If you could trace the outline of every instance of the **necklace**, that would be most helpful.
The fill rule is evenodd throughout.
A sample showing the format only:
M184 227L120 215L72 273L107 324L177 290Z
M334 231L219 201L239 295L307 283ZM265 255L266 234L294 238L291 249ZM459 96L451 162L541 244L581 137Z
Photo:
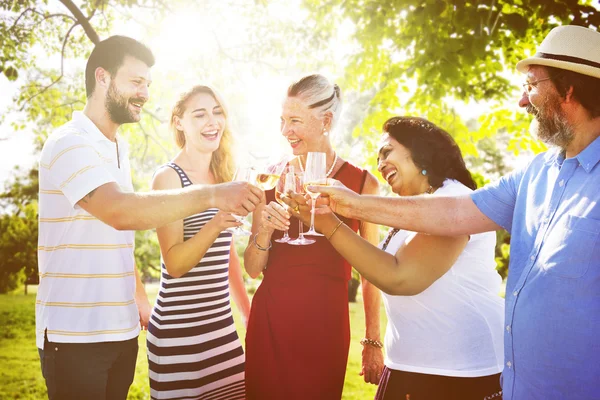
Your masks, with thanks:
M382 246L382 250L385 251L390 241L396 233L398 233L400 229L396 228L393 228L392 230L391 228L386 239L383 245Z
M338 157L337 153L334 152L334 160L332 164L330 169L327 171L326 178L328 178L332 172L335 167L336 163L337 163ZM302 161L300 157L297 157L300 159L298 159L301 171L302 172L304 173L304 167L302 163Z

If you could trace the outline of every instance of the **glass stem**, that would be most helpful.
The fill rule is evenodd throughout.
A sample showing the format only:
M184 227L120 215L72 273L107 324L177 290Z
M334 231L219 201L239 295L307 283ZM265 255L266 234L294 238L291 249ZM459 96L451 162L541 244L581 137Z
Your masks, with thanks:
M321 193L317 193L316 196L315 196L311 194L311 207L311 225L309 231L314 232L315 232L314 223L316 207L316 201L318 198L320 194Z
M299 238L304 239L303 228L303 224L301 220L299 220Z

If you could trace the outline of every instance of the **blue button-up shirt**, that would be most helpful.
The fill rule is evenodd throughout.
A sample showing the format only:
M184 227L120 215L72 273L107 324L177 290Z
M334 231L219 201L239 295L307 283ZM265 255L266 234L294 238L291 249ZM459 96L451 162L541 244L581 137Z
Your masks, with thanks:
M539 155L525 168L515 172L473 193L472 200L485 215L511 233L510 264L506 290L503 389L503 400L600 399L600 137L576 156L567 160L557 149Z

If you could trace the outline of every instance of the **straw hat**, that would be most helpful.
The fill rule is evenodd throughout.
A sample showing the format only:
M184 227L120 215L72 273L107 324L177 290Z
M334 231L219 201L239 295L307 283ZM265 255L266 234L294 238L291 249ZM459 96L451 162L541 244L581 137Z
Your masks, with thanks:
M554 27L542 42L534 56L521 61L517 63L516 67L519 72L526 73L530 65L542 65L567 70L597 78L600 78L600 32L584 27L573 25Z

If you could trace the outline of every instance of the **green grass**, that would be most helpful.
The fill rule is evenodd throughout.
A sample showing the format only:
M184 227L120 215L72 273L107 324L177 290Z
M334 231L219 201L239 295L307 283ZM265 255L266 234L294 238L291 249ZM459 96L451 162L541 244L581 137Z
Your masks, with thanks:
M37 400L46 398L46 389L40 368L39 359L35 343L35 319L34 315L35 295L35 287L31 287L30 294L16 294L0 295L0 399L20 399ZM377 386L365 384L362 378L359 374L361 362L361 345L357 342L364 336L364 314L362 310L362 303L359 295L359 302L350 304L351 330L351 345L344 389L342 398L346 400L373 399ZM146 332L141 332L139 339L140 349L138 355L135 378L130 390L128 399L135 400L150 399L147 375L146 342ZM237 309L233 307L237 330L244 344L245 331L242 327ZM146 288L152 302L156 296L157 285ZM382 333L385 327L385 316L382 308Z

